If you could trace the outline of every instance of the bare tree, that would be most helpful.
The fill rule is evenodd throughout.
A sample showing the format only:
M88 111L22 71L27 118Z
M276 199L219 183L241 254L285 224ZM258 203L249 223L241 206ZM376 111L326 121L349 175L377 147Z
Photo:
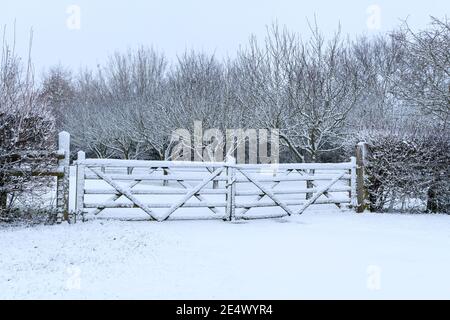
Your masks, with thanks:
M264 47L260 47L253 38L247 50L240 53L239 60L242 77L241 101L251 106L257 114L249 113L257 119L258 124L266 128L279 128L281 141L302 161L316 161L320 153L339 148L344 135L346 117L358 100L362 89L361 84L358 80L358 70L351 62L351 57L341 40L339 32L327 43L316 26L311 28L312 36L308 42L302 41L293 33L274 25L268 31Z
M80 148L84 148L100 157L113 156L128 159L146 155L155 152L159 155L167 138L160 136L164 131L160 130L162 117L161 108L161 99L164 86L164 79L166 64L164 57L152 49L140 48L134 52L130 50L124 54L117 53L113 55L103 67L99 66L96 73L85 71L80 74L76 82L76 101L71 111L66 114L65 127L74 135L74 141Z
M351 43L351 53L355 66L359 71L359 82L364 89L361 94L357 104L349 115L348 124L348 133L353 134L365 131L367 132L378 131L401 126L406 127L411 114L410 110L405 110L404 105L398 100L393 91L395 83L394 79L398 71L403 51L400 44L392 37L379 36L374 38L359 37Z
M230 92L230 80L228 71L225 65L221 63L212 55L201 54L193 52L187 53L179 57L177 65L172 69L168 76L168 85L164 101L165 113L170 113L169 122L169 131L180 129L186 129L193 134L194 144L188 143L194 155L194 159L202 160L211 156L204 153L211 141L203 141L203 130L214 128L224 132L233 124L234 115L231 111ZM216 148L223 148L225 136L211 136L208 140L216 140ZM195 123L201 124L202 128L194 128Z
M45 75L41 87L39 98L42 102L50 107L56 119L56 124L58 128L61 128L62 124L63 115L73 104L75 96L75 89L72 81L72 74L70 70L65 68L60 64L49 69L49 70Z
M450 114L450 21L446 18L440 20L433 17L429 28L418 32L414 32L405 21L401 29L392 35L403 47L405 53L403 57L400 70L396 79L396 93L399 98L411 107L418 107L426 114L430 115L440 122L442 128L447 128Z

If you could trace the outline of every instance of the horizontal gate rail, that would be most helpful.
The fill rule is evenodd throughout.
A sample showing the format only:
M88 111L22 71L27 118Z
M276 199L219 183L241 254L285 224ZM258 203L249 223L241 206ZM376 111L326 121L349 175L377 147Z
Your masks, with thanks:
M290 182L303 181L315 180L318 181L327 181L334 178L333 177L336 175L303 175L305 176L301 176L293 177L295 176L283 177L266 177L258 178L259 183L260 182L283 182L292 181ZM236 182L240 183L245 182L249 182L248 179L244 178L236 178ZM340 179L345 180L350 180L351 176L348 174L343 174ZM242 173L243 175L243 172L239 172Z
M84 208L103 208L101 209L110 208L141 208L134 203L120 203L112 201L107 202L95 203L86 203ZM178 207L187 208L197 208L220 207L226 207L227 203L225 202L211 202L195 203L191 203L187 202L180 205ZM154 208L172 208L174 204L168 203L148 203L148 202L144 205ZM163 218L166 219L168 218Z
M109 208L139 208L139 206L133 203L120 203L112 201L107 202L91 203L85 203L85 208L100 208L104 209ZM192 203L187 202L180 206L182 208L197 208L220 207L226 207L228 202L214 202ZM235 208L243 208L266 207L275 207L279 205L273 202L253 201L254 202L235 203ZM307 201L301 200L283 200L282 202L287 205L292 206L296 206L303 205L307 203ZM148 203L148 202L144 205L154 208L169 208L173 205L169 203ZM325 199L319 199L314 202L316 204L334 204L335 200ZM340 200L341 203L350 203L349 199L344 200Z
M157 190L133 189L132 192L137 195L171 195L184 194L187 192L184 190L179 190L175 189L171 190ZM306 188L304 189L276 189L272 191L275 194L302 194L318 192L321 188ZM111 194L118 195L122 194L116 190L112 189L95 189L85 188L85 194L100 195L105 194L103 195ZM265 194L258 190L244 190L240 191L236 191L236 196L264 196ZM206 189L198 192L197 195L203 194L204 195L219 195L226 194L226 189ZM327 192L349 192L353 189L349 186L344 186L340 187L330 188Z
M165 168L163 167L174 168L176 167L181 168L219 168L223 166L223 163L219 162L197 162L175 161L158 161L136 160L98 159L86 159L84 160L78 161L75 163L85 165L91 167L108 167L115 168L119 167L124 168L130 167L139 168Z
M295 163L265 164L240 164L236 165L236 169L249 170L249 169L260 170L266 170L268 171L276 169L277 170L290 170L294 169L299 170L307 170L311 169L322 170L350 170L353 166L352 162L348 162L344 163Z
M130 180L153 181L157 181L161 180L172 181L201 181L205 178L199 177L192 177L190 178L185 176L179 175L154 175L154 176L147 174L135 174L131 175L121 174L108 174L109 177L115 180ZM95 174L87 173L85 175L85 179L91 179L96 180L99 178ZM225 177L216 177L212 180L219 181L225 181L228 179Z
M204 179L201 177L188 177L180 175L167 176L159 175L152 176L147 174L137 175L113 174L108 174L109 177L115 180L130 180L153 181L165 180L170 181L201 181ZM263 182L303 181L313 180L320 181L326 181L331 179L335 176L331 175L298 175L300 176L278 177L267 177L259 178L258 181ZM97 180L98 176L94 174L90 173L85 173L85 179ZM241 183L242 182L250 182L244 177L236 177L235 182ZM227 177L216 177L210 180L219 181L227 181ZM351 174L345 174L340 178L343 180L351 180ZM238 173L244 174L240 172Z

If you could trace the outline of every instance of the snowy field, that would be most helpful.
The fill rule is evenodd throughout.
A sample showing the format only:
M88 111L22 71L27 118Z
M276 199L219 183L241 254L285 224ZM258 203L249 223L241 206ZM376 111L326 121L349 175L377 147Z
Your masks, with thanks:
M101 299L131 298L136 299L262 299L359 298L379 299L384 298L450 298L450 215L394 215L371 214L357 215L351 211L343 212L328 206L318 206L303 215L284 219L230 223L219 221L170 221L165 223L112 221L98 220L74 225L0 228L0 299L24 298Z

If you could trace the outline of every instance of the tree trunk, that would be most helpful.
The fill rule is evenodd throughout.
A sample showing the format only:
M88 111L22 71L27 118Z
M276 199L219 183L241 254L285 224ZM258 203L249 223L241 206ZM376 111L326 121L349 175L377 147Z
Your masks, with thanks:
M306 186L308 189L313 188L314 188L314 180L307 180L306 182ZM315 151L311 154L309 162L314 163L316 163L317 158L316 157L316 153ZM307 170L307 174L313 176L315 175L315 171L316 170L312 169L308 171ZM307 193L306 195L306 199L308 200L312 198L314 194L312 193Z
M170 173L168 171L167 169L169 168L163 168L163 175L166 176ZM163 186L168 186L169 184L169 180L163 180Z
M5 192L1 192L0 195L0 211L4 210L5 208L6 210L7 202L7 193Z
M0 215L7 207L7 192L3 191L0 191ZM0 183L0 190L4 187L4 183Z
M301 163L305 162L305 158L304 157L291 142L288 138L283 135L278 136L287 143L289 149L293 152L295 156Z
M434 182L429 188L427 192L427 197L428 195L427 202L427 211L432 213L436 213L439 212L439 206L437 196L436 184Z

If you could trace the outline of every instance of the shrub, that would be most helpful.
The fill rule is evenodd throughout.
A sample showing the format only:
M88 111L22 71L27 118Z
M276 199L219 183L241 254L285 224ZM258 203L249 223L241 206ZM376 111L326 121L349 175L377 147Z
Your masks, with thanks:
M408 137L393 133L388 134L378 134L365 138L368 144L367 167L366 165L367 183L372 211L400 210L436 212L445 212L450 213L450 174L449 170L450 158L450 142L444 136L433 135L412 136Z

